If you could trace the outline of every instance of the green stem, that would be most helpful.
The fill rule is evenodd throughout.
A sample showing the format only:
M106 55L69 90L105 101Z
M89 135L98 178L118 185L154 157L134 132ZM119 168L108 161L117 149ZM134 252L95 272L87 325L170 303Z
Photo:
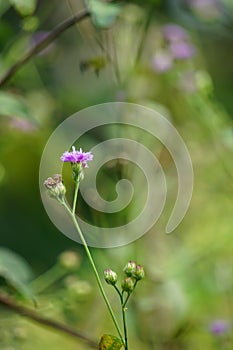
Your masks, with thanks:
M79 187L79 183L78 180L75 184L75 190L73 202L72 215L76 215L75 214L77 199L78 191Z
M124 343L120 328L118 324L115 316L107 297L104 290L96 267L91 254L84 237L77 221L76 218L75 214L71 211L69 207L66 203L67 202L63 201L63 205L71 217L75 227L80 237L82 243L84 247L88 258L94 272L97 282L98 285L102 295L110 314L118 333L121 340ZM77 197L77 192L76 195Z
M129 299L129 298L131 295L136 286L138 281L136 280L134 284L133 290L130 292L128 292L128 294L123 304L123 308L125 308L126 305Z
M127 332L126 315L126 308L124 306L123 294L124 292L121 293L116 285L113 285L113 286L117 292L120 298L121 304L122 315L123 325L124 332L125 346L125 350L128 350L128 341Z
M124 330L125 346L125 350L128 350L128 341L127 332L126 317L126 309L122 304L122 309L123 325Z

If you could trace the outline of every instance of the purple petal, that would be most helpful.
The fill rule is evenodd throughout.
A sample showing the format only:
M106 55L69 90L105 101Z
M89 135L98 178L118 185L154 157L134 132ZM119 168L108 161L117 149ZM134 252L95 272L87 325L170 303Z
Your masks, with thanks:
M174 24L168 24L163 27L163 34L166 39L171 42L182 41L186 40L188 39L188 35L185 29L178 25Z
M81 148L80 148L79 152L77 149L76 151L74 145L72 148L72 152L67 152L69 151L64 152L60 159L64 162L79 163L81 163L84 168L88 167L87 166L87 162L92 160L93 158L93 154L92 156L91 152L83 152Z
M171 43L170 48L174 58L179 59L188 59L194 56L196 52L196 50L194 46L186 42L173 42L175 43Z
M161 51L157 53L156 53L153 59L152 64L153 68L158 72L165 72L169 70L172 67L173 63L173 58L171 54L169 52L165 51Z
M228 332L229 328L229 323L227 321L219 319L212 322L209 326L209 328L210 332L216 335L220 335L225 333Z

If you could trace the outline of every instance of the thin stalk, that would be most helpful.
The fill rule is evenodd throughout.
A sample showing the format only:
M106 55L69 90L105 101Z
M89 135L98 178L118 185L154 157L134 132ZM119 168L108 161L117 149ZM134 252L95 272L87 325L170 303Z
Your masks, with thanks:
M128 292L128 294L123 304L123 307L124 309L128 301L130 296L132 293L132 292L135 288L137 284L138 281L136 280L134 284L133 290L131 292Z
M127 332L126 317L126 309L122 304L122 309L123 325L124 330L125 346L125 350L128 350L128 339Z
M84 247L88 258L94 272L97 282L98 285L104 300L116 328L119 336L122 342L124 343L120 328L116 319L113 311L106 295L99 276L97 269L94 262L91 254L84 237L75 216L68 206L65 201L63 201L63 205L71 217L75 227L80 237L82 243Z
M79 187L79 183L78 180L75 184L75 190L73 202L72 214L75 215L76 206L77 200L78 191Z
M122 317L124 333L125 345L125 350L128 350L128 339L127 332L126 315L126 308L124 307L124 303L123 294L124 292L121 293L116 285L113 285L113 286L117 292L120 298L121 303Z
M116 285L113 285L114 288L117 292L122 302L122 294L121 293Z

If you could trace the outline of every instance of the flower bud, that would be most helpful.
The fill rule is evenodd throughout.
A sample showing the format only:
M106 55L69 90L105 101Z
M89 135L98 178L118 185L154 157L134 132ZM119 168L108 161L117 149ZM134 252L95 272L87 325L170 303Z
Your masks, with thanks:
M57 199L63 200L66 192L66 189L62 181L62 176L59 174L57 174L53 176L53 178L50 177L44 181L44 185L47 189L50 196L51 197Z
M136 268L136 270L134 274L135 279L138 281L144 278L145 275L143 267L141 265L137 265Z
M123 270L126 275L130 277L131 276L133 276L136 270L136 263L133 261L129 261L126 265Z
M134 288L135 284L134 279L131 277L126 277L126 278L122 280L122 285L121 283L122 289L122 290L128 292L132 292Z
M75 182L81 182L84 178L84 174L83 167L81 163L72 163L72 175Z
M108 284L115 285L117 281L117 276L116 272L115 272L110 269L106 269L104 272L105 278L105 280Z

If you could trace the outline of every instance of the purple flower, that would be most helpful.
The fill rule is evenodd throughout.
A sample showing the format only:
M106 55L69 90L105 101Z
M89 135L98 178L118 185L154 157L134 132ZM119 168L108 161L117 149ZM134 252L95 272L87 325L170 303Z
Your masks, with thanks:
M166 39L171 42L183 41L188 39L188 35L185 29L178 25L172 24L168 24L163 27L163 34Z
M175 59L188 59L195 55L196 51L195 47L192 45L186 42L172 42L170 46L171 51Z
M93 154L92 156L91 152L83 152L81 148L80 148L79 152L77 149L76 151L74 146L72 146L72 152L67 152L69 151L64 152L60 159L64 162L77 163L81 164L83 168L84 168L88 167L87 162L92 160L93 158Z
M37 130L37 127L29 120L24 119L16 117L11 117L10 121L9 122L10 127L16 129L20 130L24 132L33 132Z
M162 50L158 52L157 52L154 57L152 61L152 65L155 70L161 73L168 71L172 66L173 64L173 58L171 54L168 51Z
M214 321L209 325L209 331L215 335L220 335L225 333L228 332L229 328L229 324L228 322L224 320L219 319Z

